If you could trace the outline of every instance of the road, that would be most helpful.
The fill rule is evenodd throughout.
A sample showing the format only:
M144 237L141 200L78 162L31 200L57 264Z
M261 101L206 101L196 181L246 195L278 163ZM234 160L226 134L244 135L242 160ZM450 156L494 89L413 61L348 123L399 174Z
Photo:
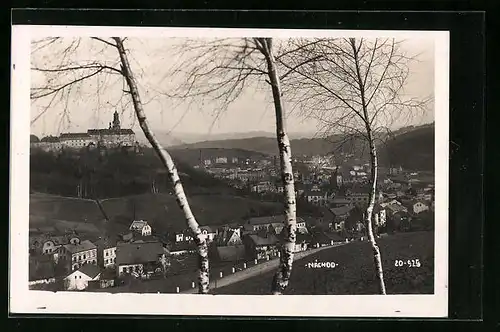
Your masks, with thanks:
M245 269L240 271L235 272L235 273L216 280L212 280L210 283L209 288L212 289L223 287L231 284L245 280L249 278L269 271L274 270L278 267L279 259L275 258L266 262L257 264L258 265L249 266ZM294 263L299 260L323 250L334 247L345 245L347 243L337 244L337 245L321 247L297 253L294 256ZM196 288L180 292L182 294L196 294L199 290ZM246 264L249 265L254 263L252 261Z

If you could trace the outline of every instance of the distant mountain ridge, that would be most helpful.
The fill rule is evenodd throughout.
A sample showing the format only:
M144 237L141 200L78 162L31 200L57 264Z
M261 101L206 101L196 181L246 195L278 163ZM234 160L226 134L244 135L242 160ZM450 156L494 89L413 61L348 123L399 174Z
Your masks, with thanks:
M434 123L417 126L410 126L398 129L393 134L395 138L390 139L384 136L386 144L379 146L380 163L384 165L401 165L410 169L415 168L430 170L434 168ZM254 137L234 139L209 140L195 143L170 146L170 150L177 155L181 156L187 153L194 154L188 150L229 150L250 151L256 153L270 155L278 155L278 149L274 134L270 137ZM365 142L360 139L345 140L342 136L331 136L327 138L303 138L291 140L292 155L322 155L342 152L354 154L358 158L366 158L368 154Z
M236 132L234 133L220 133L216 134L202 133L169 132L166 132L160 129L153 129L155 135L162 144L166 147L188 145L208 141L236 140L239 139L248 139L258 137L272 138L276 137L276 133L268 131L252 131L241 133ZM313 132L293 132L288 135L293 139L308 138L315 136ZM137 132L138 140L142 143L148 143L142 132Z

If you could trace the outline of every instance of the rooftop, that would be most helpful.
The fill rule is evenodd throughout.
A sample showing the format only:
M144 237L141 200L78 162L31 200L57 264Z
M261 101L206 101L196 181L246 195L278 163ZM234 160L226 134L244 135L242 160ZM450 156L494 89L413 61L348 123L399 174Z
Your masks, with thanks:
M258 234L252 234L248 235L249 239L257 246L261 246L272 245L277 244L279 241L277 237L273 234L269 234L265 237L257 235Z
M86 138L90 138L90 135L87 133L62 133L59 138L60 140L65 139Z
M120 243L117 245L116 256L116 265L138 264L141 263L156 262L163 253L164 255L164 250L162 244L159 242L145 242L143 243Z
M93 279L94 278L100 273L101 273L100 269L97 265L91 264L84 264L83 266L78 269L78 271L88 276Z
M273 216L255 217L248 219L247 223L251 225L261 225L277 223L284 223L285 217L284 215L277 215ZM300 217L296 217L297 221L297 223L301 222L305 221Z
M354 209L354 207L349 205L348 206L344 206L330 209L332 213L336 216L339 216L344 215L348 213L352 210Z
M90 129L87 131L87 135L127 135L134 134L134 131L131 129Z
M147 225L148 225L148 222L143 220L137 220L132 222L129 229L141 229Z
M97 248L95 244L88 240L84 240L79 244L74 245L72 244L67 244L64 246L68 251L72 253L76 253L89 250L95 249Z

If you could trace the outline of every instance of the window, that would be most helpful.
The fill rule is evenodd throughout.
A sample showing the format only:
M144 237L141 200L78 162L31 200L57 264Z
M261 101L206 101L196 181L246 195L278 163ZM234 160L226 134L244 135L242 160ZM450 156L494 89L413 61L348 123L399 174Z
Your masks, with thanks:
M75 274L75 279L77 279L77 276Z
M86 255L84 253L83 258L84 259L86 259Z

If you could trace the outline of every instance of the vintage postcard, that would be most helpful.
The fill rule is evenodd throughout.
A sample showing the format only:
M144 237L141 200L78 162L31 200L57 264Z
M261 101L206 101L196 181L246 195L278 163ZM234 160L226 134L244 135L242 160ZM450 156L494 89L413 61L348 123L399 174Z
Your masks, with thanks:
M12 54L10 252L10 312L33 313L317 317L446 317L448 309L448 224L449 32L425 31L293 30L48 26L17 25L12 28Z

